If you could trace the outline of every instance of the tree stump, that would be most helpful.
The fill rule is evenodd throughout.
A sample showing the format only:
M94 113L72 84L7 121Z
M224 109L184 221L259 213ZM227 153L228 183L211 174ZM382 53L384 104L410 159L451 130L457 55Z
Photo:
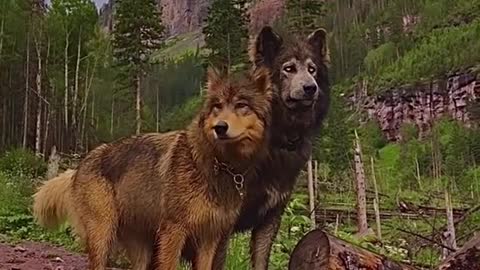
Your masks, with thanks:
M377 270L381 269L386 270L412 270L417 268L392 261L383 256L353 245L326 233L321 230L313 230L305 235L298 243L291 255L288 270Z
M443 261L438 268L438 270L476 270L480 269L480 233L477 233L473 238L466 243L458 250Z

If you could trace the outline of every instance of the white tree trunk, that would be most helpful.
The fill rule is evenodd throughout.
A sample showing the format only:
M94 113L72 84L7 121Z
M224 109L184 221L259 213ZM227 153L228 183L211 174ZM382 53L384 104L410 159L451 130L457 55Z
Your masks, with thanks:
M3 16L1 21L0 24L0 61L1 63L3 48L4 33L5 17L5 16Z
M156 95L156 130L157 134L159 131L159 121L160 123L159 114L159 92L157 88Z
M95 73L98 63L98 58L95 54L94 58L94 62L91 73L90 75L88 71L88 65L87 68L85 86L85 95L84 100L81 111L83 112L82 133L82 143L86 137L86 121L88 106L88 100L93 83L94 77L95 77ZM92 113L92 118L93 116L93 112ZM93 107L92 110L93 111Z
M65 90L64 97L64 109L65 127L67 131L69 128L68 124L69 124L68 110L69 96L69 87L68 78L69 80L68 71L69 73L68 64L68 58L69 38L69 34L67 33L65 38L64 57L64 86Z
M42 96L42 67L41 50L40 46L39 41L36 41L37 63L36 85L38 98L37 113L36 126L35 147L35 151L36 155L39 155L41 150L41 144L42 122L42 101L43 103Z
M417 156L415 157L416 173L416 177L420 190L423 190L421 179L419 164Z
M136 95L136 133L137 135L140 134L141 130L141 76L140 72L137 73L136 82L136 87L135 91Z
M81 28L80 30L78 39L77 50L76 68L75 71L75 82L73 95L72 116L72 123L74 127L76 126L77 118L77 103L79 91L79 79L81 50Z
M316 200L320 200L319 195L319 187L318 166L318 160L315 160L313 164L314 166L314 192Z
M44 135L43 146L44 152L44 156L46 156L47 148L47 141L49 133L50 115L50 106L47 106L46 109L46 121Z
M94 91L92 95L92 99L91 116L91 126L96 128L95 125L95 119L94 121L95 117L95 93Z
M455 250L458 249L457 243L456 242L456 238L455 225L453 215L453 208L451 200L451 196L447 189L445 189L445 202L446 206L447 224L447 230L445 233L445 244L449 247ZM445 257L444 259L452 252L448 251L450 250L444 249L443 256Z
M372 156L371 158L371 164L372 176L374 187L375 192L374 205L375 216L376 220L377 234L378 239L381 240L382 238L381 225L380 212L379 207L380 209L379 202L379 197L377 184L375 172L374 160Z
M316 229L315 210L315 195L314 190L312 161L311 154L310 157L307 163L308 183L309 196L310 214L311 219L312 229Z
M30 86L29 82L30 72L29 73L30 65L30 37L28 32L27 34L27 42L26 63L26 70L25 91L24 109L23 130L23 143L22 141L23 148L26 148L27 144L28 122L28 118L29 96Z
M113 139L114 125L114 115L115 99L115 95L112 95L111 109L111 113L110 128L110 134L112 139Z
M355 139L354 143L355 147L354 152L355 170L357 201L357 220L358 232L360 235L364 235L368 233L367 213L366 208L366 189L365 180L364 165L362 161L362 156L361 149L360 140L355 129Z

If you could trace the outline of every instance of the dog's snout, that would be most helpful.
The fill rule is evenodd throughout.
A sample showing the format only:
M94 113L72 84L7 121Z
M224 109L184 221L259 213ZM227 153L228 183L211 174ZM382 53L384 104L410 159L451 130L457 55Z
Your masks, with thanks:
M317 85L313 84L307 84L309 85L304 85L303 88L304 92L306 96L311 97L316 93L317 89Z
M229 127L227 123L224 121L219 121L213 128L217 136L225 136L227 132Z

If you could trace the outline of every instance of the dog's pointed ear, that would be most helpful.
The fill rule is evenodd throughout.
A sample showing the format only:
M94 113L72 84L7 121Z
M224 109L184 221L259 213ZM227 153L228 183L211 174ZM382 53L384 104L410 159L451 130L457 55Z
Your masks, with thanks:
M249 52L250 60L255 66L259 66L263 64L269 67L272 67L275 57L277 57L283 42L282 38L274 32L273 28L269 26L265 26L250 44L249 48Z
M312 33L308 36L307 41L312 47L315 51L315 53L318 53L323 62L328 65L330 62L330 57L329 53L327 36L327 32L324 28L319 28Z
M255 82L257 92L258 91L262 93L267 93L272 91L272 85L271 81L270 72L268 68L264 67L257 67L253 72L253 79Z
M207 72L207 93L215 92L219 87L221 84L223 77L218 69L217 69L213 67L208 67Z

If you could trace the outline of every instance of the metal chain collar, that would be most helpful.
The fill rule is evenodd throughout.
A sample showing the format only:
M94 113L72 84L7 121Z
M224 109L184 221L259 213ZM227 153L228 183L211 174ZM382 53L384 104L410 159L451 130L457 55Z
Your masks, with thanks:
M243 175L247 173L248 169L244 173L244 174L239 174L234 172L232 167L231 167L225 163L221 162L216 158L215 159L214 169L215 175L218 175L219 171L222 170L228 173L232 178L235 185L235 187L239 194L242 199L244 195L244 185L245 179Z

